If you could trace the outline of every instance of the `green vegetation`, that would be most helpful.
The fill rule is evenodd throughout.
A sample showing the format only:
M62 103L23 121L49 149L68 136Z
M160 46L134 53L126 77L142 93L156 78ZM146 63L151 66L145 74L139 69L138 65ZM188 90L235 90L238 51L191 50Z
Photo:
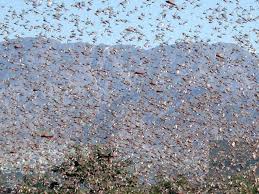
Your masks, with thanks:
M150 185L140 184L137 174L134 170L134 166L130 160L118 160L115 156L115 150L102 146L93 146L90 148L84 148L74 147L67 156L65 161L60 165L53 168L48 172L42 175L29 175L25 176L22 184L17 187L16 193L33 194L43 193L46 194L73 194L100 193L117 194L126 193L143 194L147 193L154 194L158 194L162 193L169 194L194 193L213 193L217 192L224 193L235 193L254 194L258 193L258 189L256 186L255 177L244 175L237 175L220 182L209 178L207 183L202 186L192 184L183 176L179 176L173 180L166 179L162 176L158 177L156 184Z
M259 190L258 183L255 183L259 180L256 181L256 177L252 176L253 173L249 172L244 172L246 173L241 173L230 177L224 178L226 179L216 181L212 179L210 181L208 192L209 193L213 193L221 191L222 193L237 194L235 193L242 194L258 194L259 192Z
M116 161L113 156L114 150L99 146L95 146L90 150L84 150L77 147L73 147L73 153L70 154L65 162L61 165L53 168L50 173L46 174L42 177L31 177L25 180L25 184L20 187L21 193L93 193L135 193L135 189L137 184L137 178L134 174L130 172L133 169L130 169L131 165L130 161Z

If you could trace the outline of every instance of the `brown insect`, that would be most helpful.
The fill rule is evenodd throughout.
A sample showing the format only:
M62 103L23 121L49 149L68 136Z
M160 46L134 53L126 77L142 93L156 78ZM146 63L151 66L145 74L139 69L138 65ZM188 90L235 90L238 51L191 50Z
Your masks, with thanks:
M166 3L170 4L172 6L176 5L174 0L167 0Z

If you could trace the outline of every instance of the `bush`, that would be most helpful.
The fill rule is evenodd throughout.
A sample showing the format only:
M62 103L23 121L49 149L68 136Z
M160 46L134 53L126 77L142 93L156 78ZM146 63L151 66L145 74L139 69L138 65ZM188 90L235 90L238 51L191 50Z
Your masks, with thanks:
M86 151L78 147L74 147L74 153L68 155L68 157L62 165L54 167L50 172L40 177L26 177L24 186L22 184L20 191L23 193L90 193L123 193L136 192L137 184L138 181L131 168L131 162L127 160L122 161L118 160L114 157L114 150L99 146L93 146L92 148Z
M158 176L156 184L150 185L140 184L138 175L134 170L134 164L129 160L121 160L115 157L115 150L102 146L92 146L86 149L76 146L71 149L71 152L67 154L65 161L60 165L54 167L45 174L31 175L25 175L23 182L14 193L35 194L41 193L46 194L80 194L93 193L122 194L126 193L143 194L149 193L152 194L171 194L194 193L235 193L254 194L258 193L255 176L250 176L254 173L241 174L230 177L223 181L215 180L214 177L208 177L207 181L202 185L194 185L189 182L186 177L181 175L172 179L167 179L162 175ZM7 188L0 190L0 193L11 193L12 191Z

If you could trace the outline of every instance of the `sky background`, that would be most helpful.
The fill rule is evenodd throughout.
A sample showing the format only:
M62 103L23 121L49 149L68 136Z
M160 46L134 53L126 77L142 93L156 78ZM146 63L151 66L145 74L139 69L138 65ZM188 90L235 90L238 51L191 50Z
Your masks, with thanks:
M118 0L92 1L92 6L89 5L89 1L85 1L85 7L77 8L73 6L79 0L52 0L51 5L45 0L0 0L0 42L7 38L11 39L18 36L23 37L34 37L40 34L56 39L62 42L76 42L80 41L97 44L129 44L149 48L165 42L171 44L178 40L193 41L205 41L235 43L241 45L245 42L253 47L258 53L258 31L259 27L258 16L259 5L258 0L199 0L175 0L179 10L175 8L170 8L164 0ZM108 14L98 13L98 10L104 10L105 13L116 14L118 16L109 18ZM127 28L134 29L140 33L129 32L125 30ZM62 4L67 9L56 8ZM103 24L100 20L106 20L110 23ZM127 22L115 21L118 19L127 20ZM111 7L112 13L104 8ZM211 17L211 22L207 19L204 17ZM224 14L228 20L224 20ZM255 19L252 21L246 22L250 19ZM138 17L142 17L141 21Z

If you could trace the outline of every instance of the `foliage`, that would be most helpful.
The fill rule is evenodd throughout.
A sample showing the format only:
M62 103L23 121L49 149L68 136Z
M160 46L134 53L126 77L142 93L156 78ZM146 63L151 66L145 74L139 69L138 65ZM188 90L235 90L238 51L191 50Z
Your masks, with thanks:
M25 176L22 185L20 185L16 193L32 194L36 193L53 194L71 194L102 193L115 194L126 193L143 194L147 193L154 194L170 194L193 193L213 193L217 192L228 193L254 194L258 193L258 188L256 184L255 177L251 176L251 172L244 174L240 174L230 177L223 181L215 180L211 176L204 185L194 185L189 182L187 178L181 175L173 179L166 178L162 175L158 176L155 184L150 185L144 184L140 184L138 175L134 170L134 164L128 160L122 160L115 157L115 150L102 146L93 146L89 148L82 148L75 146L67 156L65 161L60 165L56 166L46 173L38 175L29 175ZM6 190L10 192L10 188Z
M44 175L43 177L38 177L35 182L30 179L25 181L27 184L23 185L21 191L24 193L45 193L102 193L127 193L134 190L137 184L137 178L134 173L130 172L130 167L131 163L127 160L121 161L116 160L113 155L114 150L99 146L95 146L87 153L79 147L74 147L74 153L69 155L67 160L61 165L53 168L51 172L52 176L48 175Z

